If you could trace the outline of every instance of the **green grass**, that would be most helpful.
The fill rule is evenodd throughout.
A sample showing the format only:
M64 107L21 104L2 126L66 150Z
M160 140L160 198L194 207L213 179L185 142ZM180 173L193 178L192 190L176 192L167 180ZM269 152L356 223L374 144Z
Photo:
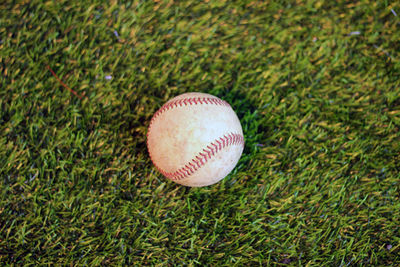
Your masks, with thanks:
M129 3L67 0L61 1L6 1L0 7L0 265L147 265L170 266L178 265L221 266L296 265L311 266L399 266L400 259L400 4L395 1L267 1L211 1L207 4L194 1L136 1ZM211 93L229 102L236 111L243 126L246 142L244 153L237 167L227 178L215 185L202 188L186 188L163 178L152 165L146 147L146 133L152 114L171 97L190 91ZM59 78L82 97L82 101L60 84L46 67L51 66Z

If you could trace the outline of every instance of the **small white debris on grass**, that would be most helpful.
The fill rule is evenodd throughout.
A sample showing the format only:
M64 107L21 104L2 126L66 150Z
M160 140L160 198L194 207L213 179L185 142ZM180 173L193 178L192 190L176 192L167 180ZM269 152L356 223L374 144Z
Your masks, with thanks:
M349 36L350 35L360 35L360 31L354 31L350 32Z

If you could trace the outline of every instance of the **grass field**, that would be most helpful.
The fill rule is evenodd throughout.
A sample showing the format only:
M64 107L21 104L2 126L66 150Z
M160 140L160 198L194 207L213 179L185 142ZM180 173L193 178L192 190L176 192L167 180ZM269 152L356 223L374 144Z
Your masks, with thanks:
M65 266L127 265L188 266L400 266L400 2L396 1L237 1L136 1L124 3L115 1L7 1L0 5L0 265ZM217 185L200 188L179 186L163 177L151 163L146 146L146 133L152 115L169 99L179 94L193 91L209 93L228 101L237 113L243 128L246 142L243 155L233 172Z

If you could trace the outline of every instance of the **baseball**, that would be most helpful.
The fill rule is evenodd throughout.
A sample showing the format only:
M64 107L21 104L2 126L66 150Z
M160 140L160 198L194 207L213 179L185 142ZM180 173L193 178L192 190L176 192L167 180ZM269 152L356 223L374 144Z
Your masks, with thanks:
M147 134L147 145L151 160L160 173L169 179L182 185L193 187L200 187L215 184L229 174L236 165L242 153L244 146L244 139L241 124L236 114L227 102L209 94L201 93L186 93L173 98L163 105L152 117Z

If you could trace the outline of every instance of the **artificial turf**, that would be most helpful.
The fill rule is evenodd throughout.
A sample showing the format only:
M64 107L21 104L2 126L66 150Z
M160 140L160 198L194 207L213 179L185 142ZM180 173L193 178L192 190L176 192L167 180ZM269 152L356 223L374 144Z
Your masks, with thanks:
M400 266L400 3L395 1L222 1L65 1L6 1L0 4L0 257L1 265L146 265L169 266L180 265L221 266L296 265L313 266ZM183 187L164 178L152 165L146 147L146 134L152 114L169 99L179 94L193 91L210 93L230 102L242 122L246 143L243 156L234 171L217 185L200 188Z

